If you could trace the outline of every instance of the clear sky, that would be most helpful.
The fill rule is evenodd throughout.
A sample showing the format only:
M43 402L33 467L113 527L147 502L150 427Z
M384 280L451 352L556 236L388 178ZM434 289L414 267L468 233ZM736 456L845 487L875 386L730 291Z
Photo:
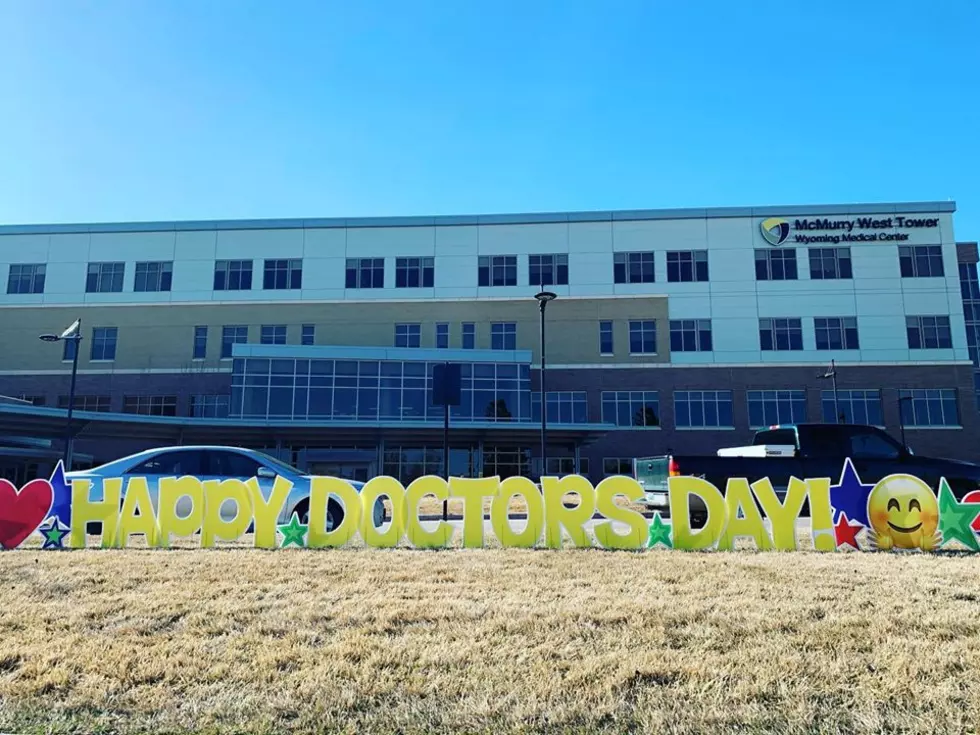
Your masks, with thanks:
M954 199L958 239L980 238L980 4L974 0L755 1L511 0L281 0L0 0L0 223L443 214Z

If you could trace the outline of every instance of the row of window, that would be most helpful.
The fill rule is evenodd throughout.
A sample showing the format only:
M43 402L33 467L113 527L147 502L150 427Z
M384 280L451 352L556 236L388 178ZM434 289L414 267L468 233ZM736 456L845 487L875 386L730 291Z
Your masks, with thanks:
M734 428L733 392L729 390L709 391L674 391L675 428ZM958 426L960 422L955 389L915 389L899 391L902 421L908 427L929 427ZM804 423L808 421L806 390L750 390L745 392L749 427L758 428L779 424ZM659 391L602 391L601 396L601 423L621 427L661 427ZM828 423L841 422L884 426L883 410L880 390L850 390L821 390L821 420ZM554 424L583 424L589 422L587 394L583 391L548 392L547 403L548 422ZM176 395L123 396L122 412L134 414L162 416L177 416L177 399ZM190 396L189 416L199 418L224 418L229 416L229 394L203 394ZM111 398L106 395L76 395L74 410L104 412L111 411ZM540 421L540 393L532 394L532 421ZM45 405L44 396L20 396L36 405ZM58 408L67 408L68 396L62 394L58 399Z
M900 274L907 278L944 276L942 249L939 245L899 246ZM852 279L850 247L809 248L810 279ZM708 250L666 252L667 282L703 282L709 280ZM757 280L794 280L798 278L796 248L756 249L755 262ZM613 277L616 284L652 283L656 281L653 251L614 253ZM563 254L528 255L528 286L568 285L569 280L568 256ZM262 289L267 290L297 290L303 287L302 259L265 259L263 269ZM376 289L385 287L385 258L348 258L345 269L345 286L349 289ZM395 288L431 288L434 284L434 257L397 257L395 264ZM478 286L517 286L517 255L512 255L478 256ZM253 285L253 260L216 260L212 287L216 291L251 290ZM172 287L173 261L153 261L135 263L134 292L169 292ZM122 262L94 262L87 265L86 293L122 292L126 265ZM35 294L44 292L45 264L12 264L9 268L7 294Z
M948 316L910 316L905 319L909 349L951 349L952 345L950 321ZM860 349L856 317L818 317L814 319L815 348L824 351ZM765 351L789 351L804 350L801 318L764 318L759 320L760 350ZM672 352L710 352L713 348L711 320L669 320L670 343ZM629 320L629 352L633 355L653 355L657 353L657 320ZM112 361L117 355L118 327L93 327L89 359L93 361ZM512 322L495 322L490 324L491 350L517 350L517 324ZM220 358L231 359L234 344L248 343L249 329L248 325L227 325L222 327ZM422 340L422 325L417 322L394 325L394 347L420 348ZM264 345L283 345L287 343L287 325L260 325L259 342ZM613 321L600 321L599 326L599 352L607 357L615 353ZM193 333L192 358L197 360L207 359L208 326L196 326ZM476 349L476 323L461 324L462 349ZM437 349L449 349L450 323L437 323L435 327L435 345ZM299 344L306 346L315 344L315 324L302 324ZM63 360L73 360L76 341L64 341Z

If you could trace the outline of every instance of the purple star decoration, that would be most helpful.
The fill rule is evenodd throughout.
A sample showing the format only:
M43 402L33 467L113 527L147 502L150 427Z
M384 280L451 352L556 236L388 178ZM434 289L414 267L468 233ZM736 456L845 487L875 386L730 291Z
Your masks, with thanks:
M850 458L846 458L839 483L830 487L830 497L831 505L834 511L833 518L835 522L839 519L841 513L845 513L849 520L868 526L867 505L868 497L874 485L862 484Z
M47 518L56 518L63 524L70 527L71 521L71 488L66 479L63 463L60 459L50 479L53 490L53 503Z

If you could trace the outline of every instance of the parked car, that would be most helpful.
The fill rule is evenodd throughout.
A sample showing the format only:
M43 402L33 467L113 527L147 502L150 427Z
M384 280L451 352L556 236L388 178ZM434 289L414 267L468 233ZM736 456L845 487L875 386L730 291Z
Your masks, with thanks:
M963 461L919 456L878 427L858 424L797 424L774 426L756 433L751 446L722 449L715 455L667 455L634 459L634 476L647 493L640 502L666 516L670 513L667 492L668 478L672 476L694 476L704 478L723 491L729 478L746 478L751 482L768 477L782 501L790 478L840 477L846 458L850 458L863 484L872 484L891 474L904 473L919 477L937 491L940 478L944 476L957 500L980 487L980 465ZM704 523L706 508L699 498L691 496L690 513L694 524Z
M188 475L204 480L240 479L244 481L256 477L264 497L269 498L276 476L282 476L293 484L279 517L279 524L286 524L295 512L305 525L309 519L310 476L281 460L259 451L227 446L177 446L146 450L87 470L66 472L66 480L87 479L93 483L93 494L101 497L102 481L111 478L146 477L152 502L157 509L158 497L158 483L161 478ZM338 498L332 496L328 501L326 526L328 531L338 526L344 517L344 509ZM386 516L383 500L379 499L375 504L373 512L375 526L380 526ZM185 497L178 500L177 513L184 517L191 512L191 500ZM221 516L229 521L235 514L234 503L226 502L220 510ZM365 483L348 481L359 493Z

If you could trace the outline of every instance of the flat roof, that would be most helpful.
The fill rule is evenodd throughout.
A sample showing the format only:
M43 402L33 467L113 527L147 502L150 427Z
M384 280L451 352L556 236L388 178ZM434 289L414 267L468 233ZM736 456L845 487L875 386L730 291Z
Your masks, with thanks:
M53 224L22 224L0 225L0 235L27 234L64 234L273 229L411 227L477 225L500 225L649 220L784 216L811 216L956 212L956 203L952 200L940 202L853 203L849 204L748 206L738 207L622 210L545 213L370 217L358 218L311 218L105 223Z

